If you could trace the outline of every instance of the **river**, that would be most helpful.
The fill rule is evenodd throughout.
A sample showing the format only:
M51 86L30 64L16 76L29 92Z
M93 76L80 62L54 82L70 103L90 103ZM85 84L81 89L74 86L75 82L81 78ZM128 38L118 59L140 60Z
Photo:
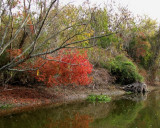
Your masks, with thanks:
M153 91L149 93L144 95L137 95L133 94L121 96L116 98L109 103L99 102L92 102L92 103L84 101L82 102L76 102L68 104L64 104L60 106L51 106L21 113L13 114L5 116L0 116L0 128L160 128L160 91Z

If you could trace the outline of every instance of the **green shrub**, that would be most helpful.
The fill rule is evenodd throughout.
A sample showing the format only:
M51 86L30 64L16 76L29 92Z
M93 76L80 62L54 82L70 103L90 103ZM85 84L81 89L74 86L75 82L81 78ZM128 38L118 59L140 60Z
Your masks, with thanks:
M123 55L119 55L117 56L106 64L107 65L103 65L103 67L108 69L113 76L115 76L116 80L116 83L125 84L123 85L130 84L136 82L142 82L144 78L138 73L138 70L136 66L133 62Z

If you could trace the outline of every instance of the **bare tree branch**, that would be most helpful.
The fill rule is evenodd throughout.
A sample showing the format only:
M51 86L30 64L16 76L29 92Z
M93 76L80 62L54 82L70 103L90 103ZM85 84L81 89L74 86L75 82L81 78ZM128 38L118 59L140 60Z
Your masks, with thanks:
M51 54L63 48L67 48L65 47L75 44L81 43L85 41L91 40L97 38L105 37L108 36L118 33L117 31L116 33L112 33L104 35L97 36L86 39L78 41L73 42L62 46L48 52L39 53L31 55L30 58L31 58L43 55L47 54Z
M5 50L16 38L17 37L21 30L24 26L27 21L27 20L29 16L29 15L28 13L25 19L21 25L15 33L12 39L5 44L5 45L0 47L0 57L2 55Z

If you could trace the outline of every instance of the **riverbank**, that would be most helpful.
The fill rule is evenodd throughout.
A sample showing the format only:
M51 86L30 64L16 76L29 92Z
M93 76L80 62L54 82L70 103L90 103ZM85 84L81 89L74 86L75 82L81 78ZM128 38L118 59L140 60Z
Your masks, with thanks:
M99 95L102 94L114 97L116 96L123 95L125 92L122 90L116 88L116 86L112 85L110 86L105 87L107 88L98 88L98 89L87 86L78 86L74 87L70 86L65 86L48 88L43 86L36 86L32 88L27 87L15 86L9 86L8 89L3 89L1 86L0 99L0 116L5 115L12 113L22 112L23 111L37 108L52 104L59 105L63 103L67 103L76 101L85 100L89 94L95 94Z
M74 86L76 87L70 86L64 86L58 87L58 86L50 88L49 88L42 86L35 86L31 88L30 87L14 86L9 86L8 89L3 89L1 86L0 99L0 116L21 112L29 110L31 110L47 106L52 104L53 105L57 106L62 104L65 103L69 103L77 101L85 100L86 99L88 95L95 94L99 95L101 94L110 96L113 98L125 94L125 91L122 90L115 85L108 85L107 87L95 88L94 88L90 86ZM149 89L150 91L155 89L158 87L150 86L149 85Z

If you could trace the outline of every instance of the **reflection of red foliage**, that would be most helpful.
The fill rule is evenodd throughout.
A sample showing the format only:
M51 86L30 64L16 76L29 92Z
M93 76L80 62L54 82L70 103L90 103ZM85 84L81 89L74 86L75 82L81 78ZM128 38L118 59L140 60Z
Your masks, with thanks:
M76 114L75 117L76 118L72 120L72 128L89 128L89 123L93 122L92 121L92 120L88 115L84 115Z
M87 55L86 53L80 54L79 51L75 50L71 51L67 50L67 51L62 50L64 51L60 51L58 55L55 57L49 56L48 55L46 60L39 58L35 63L34 67L40 67L38 71L37 75L34 75L37 80L40 81L44 82L46 85L51 86L54 84L55 85L59 85L61 84L66 85L71 84L82 85L86 85L90 83L91 83L91 78L87 75L90 74L92 71L92 66L87 59Z
M54 121L51 119L48 120L50 121L46 124L46 128L90 128L89 124L92 122L92 118L88 115L82 115L78 113L74 116L72 117L74 118L68 117L63 120L58 120Z

